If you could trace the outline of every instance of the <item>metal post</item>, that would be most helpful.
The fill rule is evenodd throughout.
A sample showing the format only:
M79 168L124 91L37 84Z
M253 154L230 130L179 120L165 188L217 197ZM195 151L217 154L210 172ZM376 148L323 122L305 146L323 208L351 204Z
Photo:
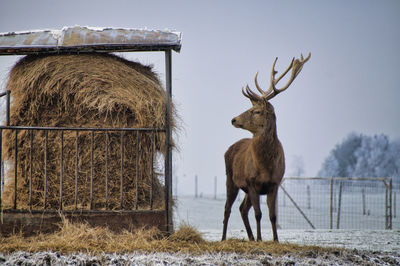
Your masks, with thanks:
M136 191L136 198L135 209L138 210L139 192L139 178L140 158L140 138L139 131L136 131L136 185L135 183Z
M339 229L340 227L340 220L341 210L341 206L342 190L342 180L341 182L340 180L339 185L338 205L337 220L336 229Z
M61 152L60 169L60 203L59 208L61 212L63 208L63 173L64 163L63 164L64 157L63 159L64 151L64 146L63 148L64 142L64 132L65 131L61 130Z
M79 131L76 131L76 143L75 148L76 152L75 161L75 196L74 202L75 200L75 209L77 209L78 201L78 186L79 168Z
M108 193L109 195L108 188L109 177L108 162L109 144L109 134L107 130L106 132L106 153L105 157L106 177L105 183L106 201L106 210L110 209L109 208L109 204Z
M165 51L165 57L166 79L166 139L166 146L165 169L165 198L166 220L166 231L171 233L173 229L172 226L172 210L170 204L170 200L172 193L172 163L171 142L170 144L171 138L171 128L170 124L171 114L172 75L171 71L172 67L172 57L171 50L169 49Z
M33 161L32 163L33 157L33 130L30 130L30 170L29 187L29 207L31 211L32 209L32 185L33 179L32 181L33 175Z
M152 131L151 140L151 147L152 145L151 152L151 187L150 204L150 210L154 209L153 208L154 186L154 146L155 136L154 131Z
M2 129L0 129L0 164L1 162L0 171L0 223L3 223L2 214L2 201L3 183L3 169L2 152Z
M120 140L121 146L121 163L120 167L121 169L120 186L120 208L122 211L123 207L124 193L123 187L124 183L124 167L123 163L124 159L124 131L121 131L120 134L121 142Z
M214 199L217 199L217 178L215 175L214 180Z
M18 208L17 207L17 175L18 157L18 132L16 128L15 131L15 144L14 142L15 150L14 174L14 209Z
M48 132L46 129L45 134L45 146L44 163L45 167L44 171L45 176L44 193L44 209L46 209L47 205L47 187L48 175L47 171L48 167Z
M389 215L388 228L386 228L392 230L392 178L390 178L389 181Z
M365 191L363 187L361 191L362 195L362 214L365 215L366 215L366 204Z
M330 182L330 229L333 229L333 180L331 177Z
M93 188L94 170L94 161L93 163L94 157L94 132L92 129L91 134L91 154L90 159L91 157L91 164L90 162L91 167L90 176L90 210L93 210Z

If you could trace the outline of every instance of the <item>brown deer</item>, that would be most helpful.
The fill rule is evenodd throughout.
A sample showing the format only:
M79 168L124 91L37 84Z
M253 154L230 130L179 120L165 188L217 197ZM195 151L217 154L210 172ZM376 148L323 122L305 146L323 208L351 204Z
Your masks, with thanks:
M251 207L253 207L257 224L257 241L261 241L261 232L260 223L262 215L260 207L259 196L267 194L267 203L269 210L269 216L272 227L274 241L278 242L278 238L276 226L276 201L278 188L283 177L285 169L284 151L277 135L276 122L276 118L273 106L268 101L288 88L300 72L303 66L309 59L311 54L304 59L302 55L300 60L293 58L288 68L277 78L275 78L276 72L275 70L276 58L272 66L270 85L269 89L265 91L260 88L257 79L258 71L255 77L255 85L261 96L253 92L248 85L242 91L243 95L251 100L252 106L249 110L232 119L233 126L247 130L253 134L253 138L248 138L242 139L230 146L225 155L227 196L224 215L222 240L226 240L227 227L232 205L237 196L239 189L242 189L246 194L243 201L240 206L240 211L249 239L253 241L254 237L249 223L248 214ZM286 84L280 89L276 88L277 83L288 73L291 68L291 75Z

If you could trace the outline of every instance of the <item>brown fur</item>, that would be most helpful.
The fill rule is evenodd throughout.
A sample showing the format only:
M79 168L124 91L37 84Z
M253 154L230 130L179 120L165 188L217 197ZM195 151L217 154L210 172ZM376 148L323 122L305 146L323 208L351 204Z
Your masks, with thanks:
M257 240L261 240L261 233L259 228L259 224L262 215L259 203L259 195L268 195L268 204L270 211L270 218L273 228L274 240L278 241L276 230L276 216L275 205L277 190L283 176L285 167L283 148L277 136L276 127L276 120L274 110L271 104L267 102L256 103L255 101L252 108L232 120L232 124L236 127L247 129L253 133L253 139L241 139L230 147L225 154L225 159L227 179L227 199L225 208L224 231L222 240L226 240L226 231L231 207L240 188L247 193L240 207L240 211L250 240L254 240L247 216L250 208L254 207L257 224Z
M222 240L226 240L227 226L232 206L237 196L239 189L242 189L246 194L244 199L240 206L240 211L249 239L254 241L254 237L248 219L248 213L251 207L253 207L257 224L257 240L261 242L261 231L260 222L262 217L259 196L267 194L267 202L269 210L269 216L272 227L274 241L278 241L276 225L276 201L278 188L284 175L285 167L284 151L280 142L277 136L276 123L276 118L273 106L267 101L286 89L301 71L303 64L310 58L310 54L305 60L302 55L300 60L292 60L292 62L285 72L277 79L274 77L276 73L274 69L276 58L273 65L271 77L271 85L268 91L264 91L258 86L256 74L255 83L258 91L262 93L261 97L250 90L247 85L246 91L242 90L243 94L251 100L253 107L233 119L232 123L235 127L244 129L249 131L253 134L253 138L242 139L230 146L225 155L227 196L224 215ZM291 68L292 70L291 77L283 89L279 90L274 87L279 81Z

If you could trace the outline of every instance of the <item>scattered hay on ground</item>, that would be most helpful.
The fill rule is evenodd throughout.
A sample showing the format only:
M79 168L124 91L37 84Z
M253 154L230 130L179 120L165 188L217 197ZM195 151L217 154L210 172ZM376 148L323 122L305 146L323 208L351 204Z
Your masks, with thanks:
M158 230L153 228L149 229L144 228L133 231L124 231L120 233L114 233L107 228L99 227L91 227L87 224L83 223L71 223L65 218L60 226L60 230L52 234L43 234L31 237L24 237L18 234L8 237L0 239L0 251L5 252L26 251L31 252L48 251L52 250L64 253L77 252L102 253L127 252L157 252L201 254L206 253L230 253L251 254L255 255L265 253L277 255L281 255L289 253L303 253L310 252L317 253L335 250L340 253L341 249L336 249L317 247L295 245L295 244L267 242L252 242L236 239L231 239L221 242L212 242L204 240L199 232L194 228L188 225L184 225L171 235L167 236Z

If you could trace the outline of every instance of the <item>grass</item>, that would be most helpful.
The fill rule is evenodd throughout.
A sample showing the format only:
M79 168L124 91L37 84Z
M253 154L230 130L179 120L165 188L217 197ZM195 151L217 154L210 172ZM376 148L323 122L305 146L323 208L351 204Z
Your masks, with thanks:
M221 242L213 242L204 240L200 233L195 229L188 225L181 226L176 232L169 236L166 236L156 229L139 229L133 232L125 231L118 233L114 233L106 228L98 227L92 227L83 223L72 223L65 219L60 226L60 230L52 234L45 234L29 237L25 237L17 234L0 239L0 252L9 253L16 251L26 251L30 252L47 251L58 251L62 253L85 252L93 254L105 253L124 253L136 251L141 252L153 252L186 253L198 254L223 252L224 253L259 254L267 253L273 255L281 255L289 253L303 254L306 256L311 253L316 254L331 252L340 252L340 249L326 248L311 246L302 246L288 243L262 242L252 242L245 240L235 239L231 239Z

